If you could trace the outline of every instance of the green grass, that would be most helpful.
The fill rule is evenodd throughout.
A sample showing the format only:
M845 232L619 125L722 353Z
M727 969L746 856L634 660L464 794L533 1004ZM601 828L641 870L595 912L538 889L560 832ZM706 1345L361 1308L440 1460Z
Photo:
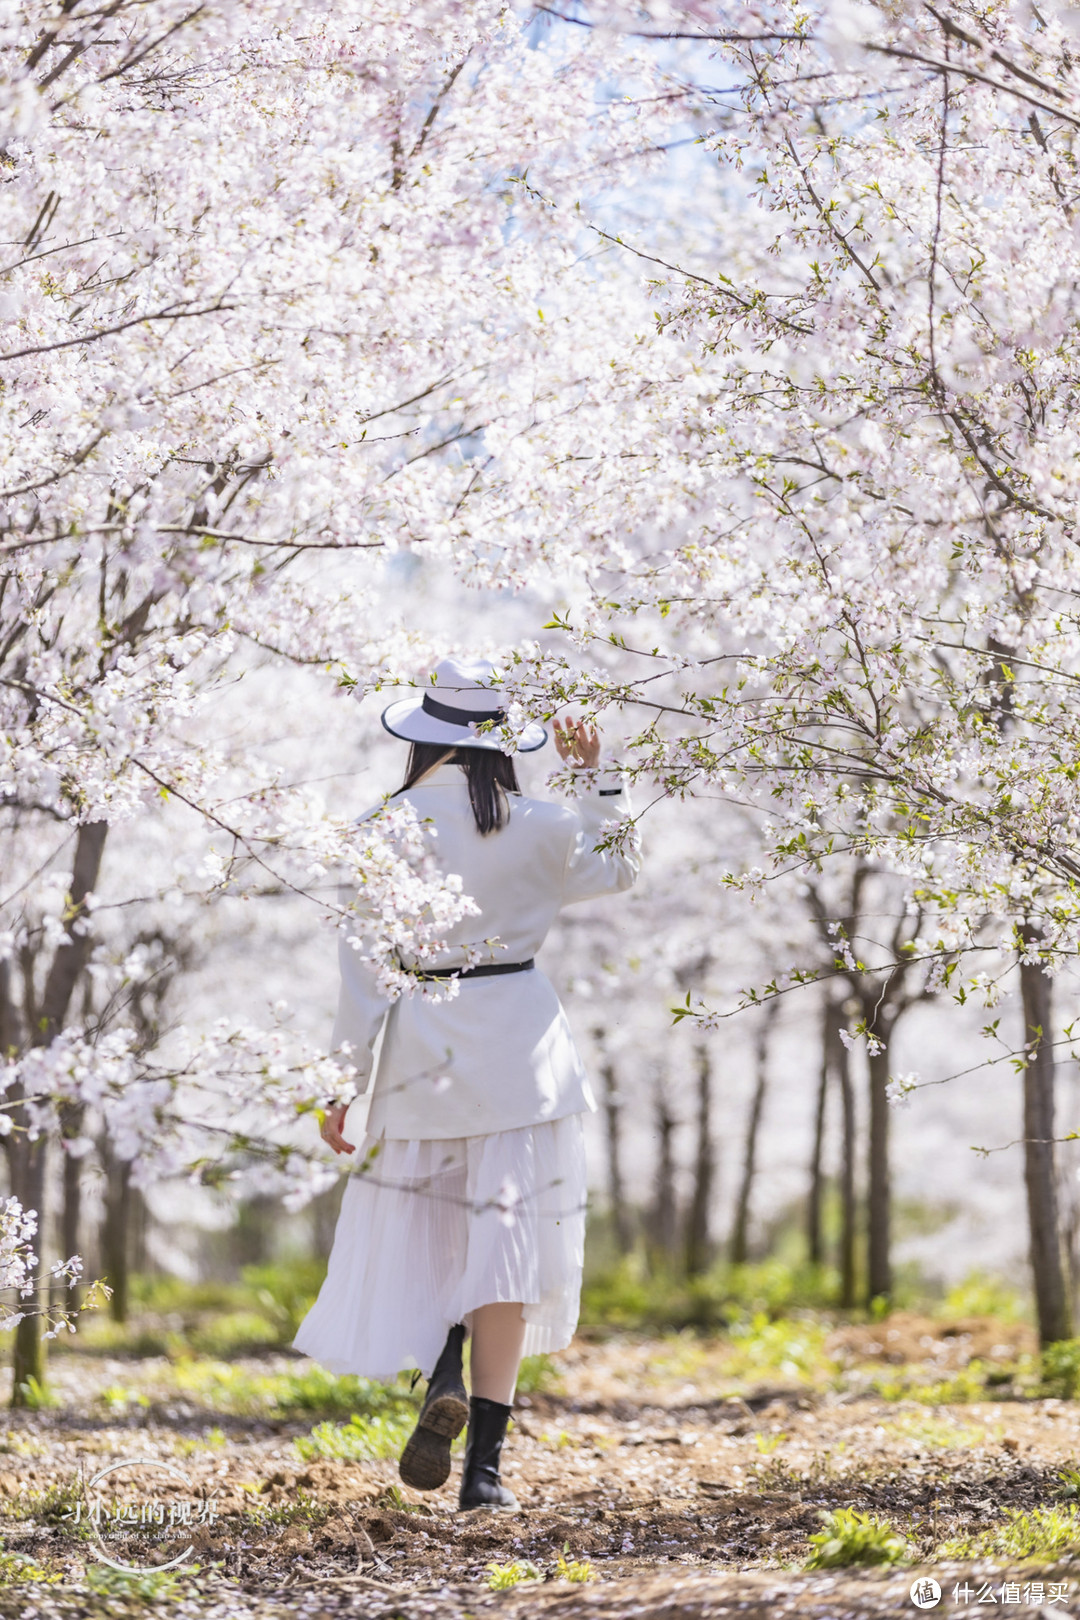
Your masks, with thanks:
M1080 1391L1080 1340L1075 1338L1049 1344L1041 1353L1041 1375L1044 1394L1072 1400Z
M990 1530L944 1542L935 1549L936 1559L956 1558L963 1559L987 1557L1012 1559L1053 1557L1080 1547L1080 1507L1072 1505L1037 1506L1029 1511L1006 1510L1005 1522Z
M490 1561L487 1566L488 1573L487 1586L492 1590L507 1590L527 1580L541 1580L543 1575L532 1562L518 1560L502 1565Z
M785 1318L773 1320L762 1311L733 1321L728 1330L732 1348L719 1364L722 1376L739 1381L755 1378L764 1373L777 1374L798 1382L811 1382L821 1378L834 1376L838 1365L825 1354L824 1344L833 1327L830 1323L811 1318Z
M214 1410L245 1416L294 1417L309 1413L340 1415L358 1413L367 1416L412 1412L418 1403L404 1384L385 1385L351 1375L335 1376L312 1363L289 1372L261 1374L223 1361L193 1360L180 1363L172 1370L176 1386L182 1392L195 1397Z
M874 1373L863 1380L865 1389L890 1402L912 1400L931 1406L977 1402L995 1399L1003 1393L1037 1394L1038 1377L1036 1363L1032 1357L1022 1354L1015 1363L1006 1364L975 1359L966 1367L944 1378L935 1377L918 1364Z
M887 1521L849 1508L842 1508L829 1512L822 1512L823 1529L809 1537L812 1550L806 1564L806 1569L823 1569L896 1564L907 1558L911 1549L907 1539Z
M227 1437L219 1426L213 1425L200 1437L178 1437L173 1444L173 1449L178 1456L195 1456L206 1451L220 1451L227 1446Z
M596 1578L590 1562L577 1560L568 1555L568 1544L564 1544L563 1550L557 1561L555 1573L556 1579L565 1580L572 1583L582 1584L590 1582Z
M355 1414L346 1425L326 1421L315 1426L309 1436L298 1438L294 1443L295 1452L304 1461L323 1459L342 1461L357 1461L394 1458L400 1455L415 1423L415 1413L406 1417L390 1414L367 1416Z
M991 1439L1000 1439L1000 1428L991 1434L983 1425L959 1422L948 1416L927 1413L905 1414L885 1426L886 1432L907 1439L928 1450L943 1450L955 1448L971 1449L985 1444Z
M118 1570L105 1565L96 1564L87 1569L86 1584L98 1596L145 1604L176 1598L182 1590L183 1580L176 1572L167 1570L138 1573ZM199 1565L185 1566L185 1575L190 1576L198 1571Z
M299 1523L311 1526L321 1526L335 1511L331 1503L323 1503L300 1487L292 1499L274 1504L255 1503L245 1513L245 1518L261 1527L272 1526L287 1526Z
M934 1313L942 1319L982 1316L995 1318L1003 1322L1016 1322L1030 1319L1030 1307L1023 1294L1001 1279L976 1271L948 1291Z
M75 1525L74 1516L78 1504L85 1499L82 1483L77 1480L70 1480L61 1484L53 1485L42 1491L21 1492L9 1505L7 1510L12 1517L54 1527L63 1525L68 1532L77 1536L83 1536L91 1533L85 1523Z
M18 1385L24 1407L29 1410L36 1411L54 1408L59 1404L58 1398L47 1383L32 1376Z
M721 1261L699 1278L688 1279L668 1267L650 1267L643 1251L639 1250L587 1277L582 1294L582 1322L587 1325L631 1328L640 1331L677 1331L683 1328L721 1329L743 1318L764 1313L771 1317L797 1312L832 1308L838 1291L838 1277L829 1269L789 1263L775 1259L737 1267Z
M114 1323L104 1311L80 1319L78 1334L63 1341L62 1350L82 1354L181 1357L192 1353L225 1358L287 1346L317 1294L326 1272L325 1260L294 1257L274 1264L244 1267L238 1281L209 1280L195 1283L161 1275L136 1275L131 1282L132 1313L128 1323Z
M557 1393L562 1389L563 1379L552 1358L547 1354L524 1358L521 1364L517 1385L518 1394Z
M51 1572L36 1562L31 1556L5 1549L4 1543L0 1540L0 1591L5 1586L21 1583L41 1583L56 1584L65 1579L62 1573Z

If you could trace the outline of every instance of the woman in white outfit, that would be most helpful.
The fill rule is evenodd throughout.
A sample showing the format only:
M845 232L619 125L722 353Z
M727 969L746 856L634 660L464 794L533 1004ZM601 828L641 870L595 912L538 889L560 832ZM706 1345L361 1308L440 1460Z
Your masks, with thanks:
M522 1356L568 1346L577 1324L584 1241L586 1174L581 1115L596 1104L556 991L533 962L561 906L629 889L640 866L636 853L601 847L602 824L628 815L619 776L606 771L570 805L528 798L519 792L513 758L499 750L497 732L475 730L479 722L503 719L489 663L446 659L423 696L394 702L382 717L388 731L413 743L404 786L399 792L428 827L440 869L457 875L480 910L451 929L445 954L417 976L460 980L453 1000L416 995L387 1004L357 948L342 938L340 999L332 1046L347 1044L361 1094L375 1071L365 1140L346 1188L325 1284L295 1339L295 1346L332 1370L387 1380L413 1365L430 1379L423 1408L400 1462L401 1478L419 1489L437 1489L450 1474L450 1441L469 1423L460 1506L517 1509L517 1501L500 1480L500 1457ZM557 752L577 766L597 768L600 739L582 723L555 727ZM338 1154L356 1151L344 1135L346 1108L330 1107L321 1125L323 1137ZM462 1349L466 1331L471 1335L471 1400L462 1381ZM523 752L543 746L547 732L533 723L519 742ZM372 1053L380 1029L384 1037L376 1067Z

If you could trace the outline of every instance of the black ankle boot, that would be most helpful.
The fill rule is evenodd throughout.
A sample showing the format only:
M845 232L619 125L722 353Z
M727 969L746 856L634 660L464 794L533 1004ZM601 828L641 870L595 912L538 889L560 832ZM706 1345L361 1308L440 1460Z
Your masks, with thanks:
M435 1490L449 1478L451 1442L461 1431L469 1417L468 1397L462 1377L462 1354L465 1330L463 1323L450 1328L446 1342L433 1371L416 1427L406 1445L399 1464L399 1474L404 1483L418 1490Z
M512 1407L474 1396L470 1400L468 1439L459 1502L461 1509L484 1508L518 1512L520 1505L513 1493L501 1484L499 1472L500 1456Z

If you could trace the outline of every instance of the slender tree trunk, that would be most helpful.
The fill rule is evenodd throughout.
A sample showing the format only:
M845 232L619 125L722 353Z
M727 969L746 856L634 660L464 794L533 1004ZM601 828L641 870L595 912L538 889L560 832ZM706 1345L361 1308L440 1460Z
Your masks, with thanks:
M62 1163L62 1204L60 1226L61 1258L65 1260L80 1252L83 1159L65 1151ZM79 1107L67 1111L63 1123L64 1138L73 1139L81 1134L85 1109ZM57 1301L64 1309L78 1311L82 1300L82 1287L78 1284L70 1288L64 1287L63 1297Z
M710 1256L710 1231L709 1220L715 1174L715 1158L711 1127L711 1062L708 1046L703 1042L696 1049L697 1073L697 1142L693 1191L687 1217L685 1252L687 1276L693 1277L702 1274L708 1267Z
M855 1103L848 1050L840 1039L839 1014L830 1031L834 1067L839 1083L842 1114L840 1181L840 1240L839 1245L840 1305L846 1309L854 1308L856 1301L856 1226L857 1212L855 1174L856 1138Z
M27 1406L33 1398L30 1392L30 1380L42 1385L45 1375L45 1341L43 1337L40 1312L46 1301L44 1280L40 1274L44 1261L46 1205L47 1140L42 1134L33 1143L23 1139L18 1165L18 1178L13 1192L24 1208L37 1211L38 1227L34 1249L39 1259L38 1274L32 1294L20 1299L19 1308L29 1311L16 1326L13 1341L13 1374L11 1406L17 1409Z
M626 1199L622 1165L622 1104L613 1062L606 1058L600 1069L603 1085L603 1105L606 1127L608 1201L616 1250L620 1256L629 1253L633 1245L632 1225Z
M889 1075L889 1048L887 1036L879 1032L880 1049L868 1055L869 1097L868 1186L867 1191L868 1231L867 1304L879 1299L889 1300L892 1290L891 1253L891 1192L889 1146L889 1104L887 1090Z
M147 1201L139 1187L132 1184L129 1191L130 1207L129 1256L129 1274L139 1275L146 1271L148 1262L148 1232L150 1221L150 1211Z
M76 836L70 903L65 921L66 937L57 947L45 981L40 1007L36 1009L30 1036L32 1046L48 1047L64 1026L74 991L88 960L92 943L90 932L82 930L87 898L97 883L108 827L104 821L81 825ZM44 1375L44 1344L41 1313L47 1299L41 1269L47 1269L45 1207L47 1142L41 1137L34 1143L26 1143L21 1152L22 1163L19 1175L22 1189L17 1195L25 1208L37 1210L39 1273L33 1292L19 1303L28 1313L14 1330L12 1407L20 1407L26 1403L26 1384L31 1377L41 1383Z
M832 1068L831 1028L839 1015L832 1000L827 994L822 1004L821 1055L815 1110L806 1216L807 1255L811 1265L819 1266L823 1263L824 1255L822 1213L824 1188L823 1155L828 1085Z
M650 1223L652 1243L656 1258L663 1264L670 1263L675 1252L677 1241L677 1214L673 1141L676 1124L665 1087L661 1080L657 1086L655 1101L655 1113L658 1149Z
M1020 978L1028 1058L1023 1081L1024 1155L1031 1261L1040 1343L1044 1345L1071 1337L1072 1331L1067 1299L1059 1223L1054 1142L1054 1072L1051 981L1038 962L1020 964Z
M128 1320L130 1297L130 1247L129 1240L132 1210L130 1164L115 1157L106 1142L102 1147L101 1157L106 1178L105 1208L101 1232L101 1254L104 1279L111 1291L109 1306L111 1319L120 1325Z
M748 1258L748 1238L751 1198L757 1165L758 1140L768 1082L768 1049L771 1029L779 1003L773 1001L764 1012L755 1043L755 1066L754 1085L744 1145L742 1170L729 1248L732 1264L745 1264Z

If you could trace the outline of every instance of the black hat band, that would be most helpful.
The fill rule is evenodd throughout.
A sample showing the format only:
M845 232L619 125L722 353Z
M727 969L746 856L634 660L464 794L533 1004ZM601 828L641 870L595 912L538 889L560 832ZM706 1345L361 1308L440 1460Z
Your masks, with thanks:
M467 727L471 724L490 721L501 722L506 719L505 709L497 709L482 711L466 711L454 708L442 703L425 693L422 702L422 709L432 717L456 726Z

